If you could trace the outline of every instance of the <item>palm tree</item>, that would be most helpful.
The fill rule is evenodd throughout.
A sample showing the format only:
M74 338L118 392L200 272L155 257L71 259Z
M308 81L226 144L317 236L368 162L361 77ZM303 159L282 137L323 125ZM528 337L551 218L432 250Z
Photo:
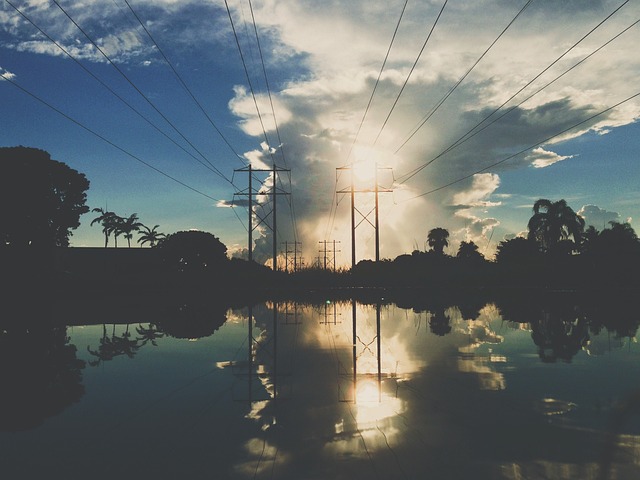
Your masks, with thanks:
M98 212L101 214L92 220L90 224L91 226L98 222L103 228L102 230L105 236L105 249L108 245L109 235L113 232L113 226L115 222L115 218L118 216L113 212L107 211L101 208L97 207L92 209L93 212Z
M577 214L569 207L564 199L555 202L545 199L538 199L533 206L533 215L528 223L528 238L536 241L542 251L548 251L552 249L562 240L568 240L571 236L576 246L580 243L585 224L584 219Z
M444 248L448 246L448 241L449 233L445 228L436 227L428 232L427 240L428 244L432 249L435 252L440 255L443 255Z
M136 213L132 213L129 217L125 218L120 218L119 230L122 232L127 240L129 249L131 246L130 241L133 236L133 232L138 230L144 225L138 221L138 217Z
M137 242L143 245L148 242L152 248L164 238L167 236L163 233L157 232L158 225L154 225L154 227L150 228L144 225L141 225L140 236Z

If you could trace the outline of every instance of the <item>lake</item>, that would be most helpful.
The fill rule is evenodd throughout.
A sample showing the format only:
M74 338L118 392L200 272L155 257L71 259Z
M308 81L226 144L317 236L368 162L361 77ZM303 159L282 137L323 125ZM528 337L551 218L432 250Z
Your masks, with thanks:
M367 303L330 298L305 304L289 301L259 303L242 309L182 303L161 315L143 305L105 320L99 305L60 324L33 320L0 324L0 369L3 378L0 423L0 476L7 479L75 478L302 479L640 479L640 349L636 336L640 315L631 295L574 297L560 294L538 301L535 295L468 302L396 302L383 298Z

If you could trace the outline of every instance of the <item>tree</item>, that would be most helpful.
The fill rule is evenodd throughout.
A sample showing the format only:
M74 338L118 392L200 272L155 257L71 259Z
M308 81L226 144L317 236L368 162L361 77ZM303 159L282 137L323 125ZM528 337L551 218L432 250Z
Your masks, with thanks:
M97 207L92 209L93 212L98 212L101 214L90 222L90 227L97 223L103 226L103 232L105 236L105 249L108 245L109 237L115 228L116 220L117 215L113 212L107 211L101 208Z
M512 239L500 242L497 247L496 258L496 262L503 265L520 266L537 262L541 254L535 241L521 237L517 237Z
M141 225L139 232L141 232L137 242L143 245L148 242L151 247L153 247L163 239L166 238L166 235L157 231L159 225L155 225L151 228L144 225Z
M590 252L604 258L625 258L629 260L636 258L640 255L640 242L636 233L628 222L623 223L613 221L609 222L610 228L604 229L593 242Z
M20 147L0 147L0 226L0 245L49 247L54 246L67 247L73 230L80 226L79 217L90 210L86 205L86 192L89 187L89 182L84 175L61 162L52 159L49 153L42 150Z
M442 255L444 254L443 249L448 246L449 233L445 228L436 227L428 232L427 241L432 250L438 254Z
M585 223L584 219L577 214L569 207L564 199L559 200L555 202L545 199L538 199L533 206L533 215L528 223L528 238L537 242L542 252L546 252L553 249L561 240L566 240L573 238L574 244L579 246Z
M485 258L478 250L479 247L472 241L467 242L463 240L460 245L456 256L461 259L474 260L480 260Z
M182 231L169 235L162 243L161 247L163 254L163 258L169 269L181 272L197 272L212 271L216 268L224 264L228 260L226 254L227 248L217 237L210 233L206 232L193 230L194 231Z
M138 221L138 217L136 213L132 213L129 217L125 218L121 218L119 224L119 229L124 235L127 240L129 249L131 246L130 241L133 236L133 232L137 231L144 225Z
M587 229L583 233L581 240L580 247L580 253L588 253L592 250L594 246L597 241L599 234L598 230L592 225L589 225Z

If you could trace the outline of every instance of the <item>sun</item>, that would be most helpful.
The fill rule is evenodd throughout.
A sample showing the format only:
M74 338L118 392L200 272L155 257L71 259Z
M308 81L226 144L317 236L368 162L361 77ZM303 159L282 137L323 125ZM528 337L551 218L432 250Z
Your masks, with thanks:
M358 185L363 187L368 186L374 187L376 172L377 165L375 160L368 160L363 160L354 162L351 166L353 170L354 180Z

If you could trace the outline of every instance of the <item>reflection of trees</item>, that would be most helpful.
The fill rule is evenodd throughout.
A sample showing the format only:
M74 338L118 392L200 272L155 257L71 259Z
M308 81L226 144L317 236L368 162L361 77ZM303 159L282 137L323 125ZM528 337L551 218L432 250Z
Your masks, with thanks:
M450 317L445 314L445 309L441 307L431 312L431 315L429 321L429 325L431 332L439 336L443 336L451 332Z
M156 339L162 338L166 335L161 331L158 328L154 323L149 323L147 327L146 327L141 324L137 327L136 326L136 331L139 336L138 336L137 340L141 342L141 347L150 342L153 346L157 346Z
M81 371L86 364L76 357L76 346L68 344L69 338L66 334L66 327L56 327L46 326L42 324L0 325L0 377L2 381L2 388L0 396L0 431L18 431L33 428L41 424L46 418L59 414L67 407L81 398L84 393Z
M191 298L179 302L175 305L168 308L166 312L156 323L157 329L161 332L176 338L200 338L210 336L222 326L226 320L226 307L214 301L210 301L200 298Z
M581 313L568 311L560 312L549 311L543 313L537 320L531 323L533 341L538 347L538 353L543 362L554 362L559 359L568 362L587 344L589 339L588 326L586 319Z
M87 350L91 355L96 357L96 360L88 362L92 366L98 366L101 362L111 360L118 356L125 355L129 358L133 358L140 347L139 339L131 339L131 334L129 331L129 325L127 325L124 333L121 335L115 335L115 325L113 325L113 331L110 337L107 334L106 325L103 325L103 335L99 342L99 346L96 350L92 350L90 346L87 346Z

